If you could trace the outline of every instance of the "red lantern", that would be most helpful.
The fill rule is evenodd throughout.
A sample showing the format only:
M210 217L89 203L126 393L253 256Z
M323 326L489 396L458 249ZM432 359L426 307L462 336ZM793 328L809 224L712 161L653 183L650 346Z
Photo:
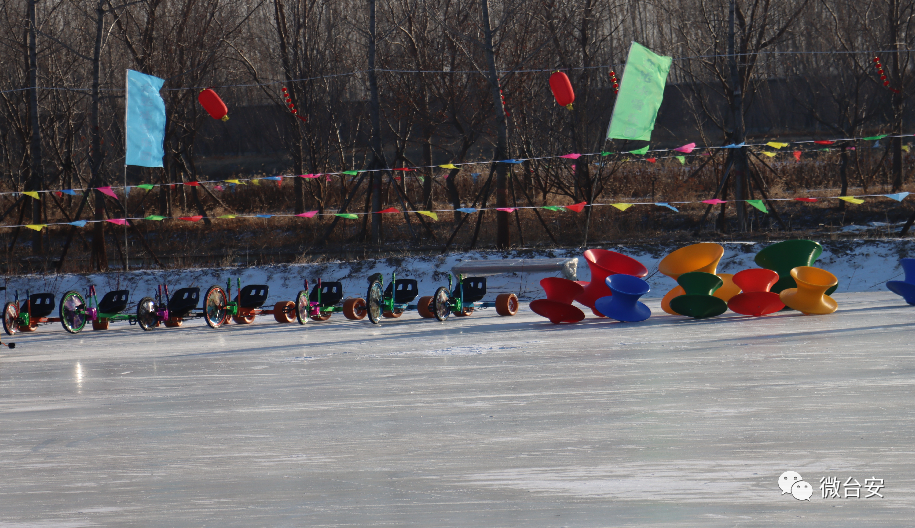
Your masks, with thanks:
M216 92L208 88L200 92L198 96L198 100L211 117L215 119L219 119L226 122L229 118L227 115L227 108L225 104L221 99Z
M565 73L557 71L551 75L549 81L550 87L557 102L560 106L564 106L571 110L575 99L574 92L569 79Z

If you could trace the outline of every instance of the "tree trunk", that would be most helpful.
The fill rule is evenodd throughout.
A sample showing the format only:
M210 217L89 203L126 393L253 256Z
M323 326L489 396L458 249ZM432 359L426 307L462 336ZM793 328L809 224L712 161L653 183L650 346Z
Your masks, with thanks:
M493 44L493 34L490 21L488 0L480 0L482 9L482 20L484 31L484 38L485 52L487 60L498 135L495 156L495 161L508 160L508 142L507 121L503 104L499 79L495 63ZM496 163L496 208L507 208L507 163ZM496 211L497 225L497 248L502 249L508 249L510 245L509 214L503 211Z
M100 101L99 93L101 56L100 58L103 32L104 11L100 0L96 7L96 36L94 45L90 118L90 128L91 148L90 159L91 181L90 188L98 188L103 182L100 174L103 156L101 149L101 138L99 113ZM98 271L104 271L108 269L108 264L105 243L104 225L105 215L105 195L95 190L95 221L93 236L93 257Z
M43 189L42 156L38 99L37 62L37 20L36 5L39 0L29 0L28 7L29 26L28 31L28 73L30 90L29 91L29 118L31 131L30 144L30 176L27 188L32 191L38 191ZM31 219L33 224L41 224L41 200L31 200ZM32 237L32 249L34 254L43 254L42 235L40 231L34 231Z
M732 143L738 145L744 142L744 131L742 85L736 55L735 12L736 8L735 4L736 0L731 0L729 12L729 35L728 46L730 77L730 82L733 92L731 103L733 133L732 134ZM746 195L748 162L745 148L742 147L734 150L734 195L738 225L738 231L743 232L747 231L746 218Z
M376 0L369 0L370 14L370 38L368 56L368 75L371 95L370 114L371 112L373 161L370 165L370 169L387 169L387 163L384 157L380 123L380 105L377 78L375 69L376 47ZM372 173L371 184L372 202L371 227L371 244L380 245L382 238L382 215L377 213L381 208L381 196L383 172Z

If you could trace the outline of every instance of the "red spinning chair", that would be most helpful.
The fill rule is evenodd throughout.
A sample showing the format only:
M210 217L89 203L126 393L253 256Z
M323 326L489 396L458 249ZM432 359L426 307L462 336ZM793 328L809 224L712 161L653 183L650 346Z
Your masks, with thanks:
M770 291L773 286L779 281L779 275L774 271L766 269L746 269L732 276L734 284L741 288L742 292L728 300L728 308L732 311L744 315L758 317L781 311L785 306L778 294Z
M550 277L541 280L540 283L545 291L547 298L532 301L529 306L532 311L548 319L554 324L579 322L585 318L584 312L571 304L585 289L577 282L562 278Z
M592 309L593 313L599 317L605 317L594 309L595 302L602 297L611 296L612 293L606 284L606 278L612 275L619 274L629 275L641 278L647 276L648 272L647 268L636 260L623 254L612 251L600 249L592 249L584 252L585 259L591 271L591 282L577 282L585 288L583 292L575 298L577 302Z

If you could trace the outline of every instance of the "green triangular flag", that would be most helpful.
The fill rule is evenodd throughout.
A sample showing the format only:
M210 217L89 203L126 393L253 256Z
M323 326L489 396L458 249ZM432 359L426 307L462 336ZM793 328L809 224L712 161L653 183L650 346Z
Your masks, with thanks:
M612 152L602 152L601 155L602 157L606 157L615 154Z
M866 137L862 138L862 140L867 141L878 141L888 136L886 135L880 135L878 136Z
M752 206L761 211L764 213L768 213L768 211L764 204L763 200L747 200L747 203Z
M347 219L358 219L358 217L356 214L344 213L339 213L334 216L336 216Z
M552 211L565 211L565 208L560 206L543 206L542 209L544 209Z
M141 184L134 187L146 190L150 190L154 188L154 185L150 184Z
M343 171L342 174L346 175L355 176L359 174L359 172L354 170L352 171Z
M650 147L646 145L646 146L640 149L636 150L630 151L631 154L638 155L646 155Z
M685 156L675 156L675 158L682 164L680 165L685 165Z
M167 217L156 215L150 215L144 218L145 220L156 221L161 221L165 219Z

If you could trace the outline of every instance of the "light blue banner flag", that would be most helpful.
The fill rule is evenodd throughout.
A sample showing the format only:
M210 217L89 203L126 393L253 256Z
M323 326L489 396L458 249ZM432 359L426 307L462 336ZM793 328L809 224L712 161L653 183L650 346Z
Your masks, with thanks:
M165 126L166 122L165 105L159 93L164 83L162 79L127 69L126 137L126 165L149 167L163 167Z

